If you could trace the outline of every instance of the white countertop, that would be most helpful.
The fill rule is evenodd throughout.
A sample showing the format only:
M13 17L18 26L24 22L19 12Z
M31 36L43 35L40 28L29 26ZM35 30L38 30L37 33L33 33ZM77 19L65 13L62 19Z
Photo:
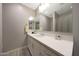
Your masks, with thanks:
M54 37L56 36L50 36L52 37L48 36L44 35L45 36L41 36L38 34L34 34L28 33L28 35L32 36L34 38L44 44L52 49L53 49L61 54L65 56L72 56L73 45L73 41L63 40L58 40Z

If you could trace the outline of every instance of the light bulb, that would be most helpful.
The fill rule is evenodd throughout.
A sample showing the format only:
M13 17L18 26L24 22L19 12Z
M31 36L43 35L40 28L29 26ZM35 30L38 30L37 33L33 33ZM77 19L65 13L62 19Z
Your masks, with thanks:
M35 18L32 16L30 16L29 19L31 21Z

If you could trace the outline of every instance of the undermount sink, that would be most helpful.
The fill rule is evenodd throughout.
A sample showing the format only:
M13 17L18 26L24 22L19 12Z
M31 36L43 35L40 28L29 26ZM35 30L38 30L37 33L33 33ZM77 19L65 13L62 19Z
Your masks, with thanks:
M51 35L44 33L34 33L33 35L38 38L44 38L48 39L48 38L52 39L52 38L56 40L67 40L69 37L70 39L72 38L62 34L55 34Z
M37 34L35 35L41 36L45 36L45 34Z
M32 35L34 35L34 36L42 38L47 37L48 38L52 38L52 37L43 33L36 33ZM56 35L54 36L53 37L57 40L61 40L61 35Z
M38 34L32 34L37 37L43 37L47 35L40 33L36 33Z

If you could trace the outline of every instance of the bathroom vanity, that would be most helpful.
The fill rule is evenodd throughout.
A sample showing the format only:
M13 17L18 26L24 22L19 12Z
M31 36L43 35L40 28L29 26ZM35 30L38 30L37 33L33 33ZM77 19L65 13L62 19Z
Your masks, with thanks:
M32 33L28 33L28 47L31 54L31 55L36 56L72 56L73 44L73 28L72 30L73 26L73 22L72 15L73 17L72 12L72 4L63 4L59 3L61 4L49 4L49 6L42 12L40 12L40 9L38 10L36 15L35 19L31 21L32 23L33 24L29 23L29 25L32 25L30 26L34 28L33 29L32 28L33 32L39 31L37 33L33 33L32 35ZM40 8L42 6L41 4Z
M73 45L73 41L69 40L63 40L63 38L60 40L56 39L56 36L54 35L49 35L49 37L46 33L45 35L43 34L38 34L40 33L34 34L28 33L28 47L30 52L32 56L71 56L72 54ZM70 39L65 37L64 37L66 39ZM71 37L71 39L72 39L72 38Z

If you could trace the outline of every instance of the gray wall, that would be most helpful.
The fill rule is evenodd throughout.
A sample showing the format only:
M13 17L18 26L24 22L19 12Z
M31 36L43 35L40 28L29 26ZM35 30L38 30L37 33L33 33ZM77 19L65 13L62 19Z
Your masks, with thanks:
M46 31L50 31L51 29L51 19L44 15L40 14L39 16L40 20L39 18L40 22L40 26L41 30Z
M72 20L73 22L72 17L72 10L70 10L70 11L61 15L59 15L59 16L56 20L56 31L61 32L68 32L72 33L72 24L73 26Z
M2 4L0 2L0 52L2 52Z
M79 56L79 4L75 3L77 4L72 4L73 8L73 28L74 40L74 44L73 55L78 56Z
M3 22L3 52L11 50L19 47L23 46L25 40L24 29L25 20L28 20L28 17L33 15L34 17L34 11L20 4L12 4L14 3L8 4L9 3L5 4L6 3L2 4L2 8L3 12L2 10Z

